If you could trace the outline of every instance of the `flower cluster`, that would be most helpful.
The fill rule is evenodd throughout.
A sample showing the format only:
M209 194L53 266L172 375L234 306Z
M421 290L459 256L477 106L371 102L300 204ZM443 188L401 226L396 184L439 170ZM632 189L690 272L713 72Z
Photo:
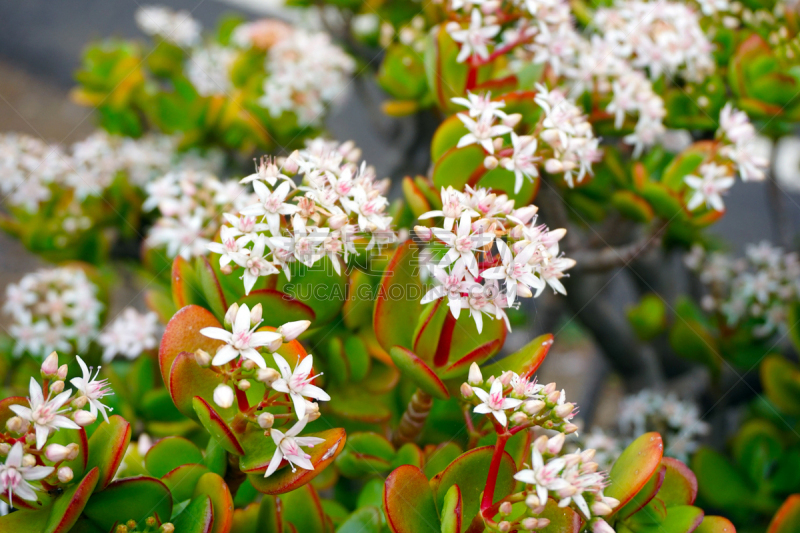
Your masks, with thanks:
M76 348L80 351L85 350L97 331L100 324L103 305L97 298L98 289L88 278L83 270L71 266L40 270L25 276L17 283L7 285L6 298L3 308L11 317L10 333L15 340L14 354L19 355L26 352L34 356L43 357L54 350L66 351Z
M276 445L276 449L265 473L265 478L271 476L285 459L294 471L297 466L309 470L314 469L309 456L302 448L314 446L325 441L316 437L302 437L298 436L307 423L320 417L318 404L307 400L329 401L331 396L312 383L317 376L312 375L313 356L308 355L298 362L293 371L283 356L277 353L283 344L291 342L311 324L308 320L288 323L278 328L259 328L262 321L262 307L258 303L252 310L246 305L233 304L228 310L225 317L225 328L207 327L199 331L204 336L225 342L212 357L202 352L197 353L198 362L219 372L239 391L246 391L252 386L251 379L255 379L266 387L263 399L257 406L251 407L244 402L238 403L249 421L265 430L265 436L270 436ZM227 384L220 384L214 391L213 400L219 407L226 408L232 407L235 397L233 388ZM262 350L270 353L277 369L267 366ZM277 429L276 424L288 425L296 417L296 423L284 431ZM284 412L275 414L271 406L284 406Z
M207 246L221 226L224 213L233 209L239 209L251 201L251 197L241 185L234 181L221 181L213 174L200 170L187 169L173 171L147 185L146 189L148 196L143 205L143 210L148 211L157 208L160 216L148 233L147 241L151 247L165 246L168 256L173 258L179 255L186 259L207 254Z
M390 227L391 217L386 216L388 180L376 180L374 169L362 162L359 167L360 151L350 142L340 144L317 139L308 143L306 149L292 153L283 163L266 157L258 163L255 173L243 179L242 183L252 183L258 201L224 216L228 223L220 229L221 243L210 243L207 248L220 255L220 266L229 273L241 267L245 291L249 293L259 278L275 274L282 270L290 280L291 274L288 264L296 261L310 268L327 256L337 274L341 273L341 260L347 261L350 254L359 255L355 243L357 238L368 237L367 251L375 246L394 242L396 238ZM291 175L301 176L299 188L292 179Z
M98 337L98 342L103 349L103 361L108 362L118 355L124 356L128 359L135 359L145 352L156 348L159 344L161 333L157 315L152 312L142 314L132 307L128 307L112 322L105 327Z
M769 161L754 151L755 130L744 112L735 110L729 103L720 112L720 126L717 135L722 145L712 159L699 166L699 176L694 174L685 177L684 181L692 190L687 205L687 209L694 210L704 204L708 207L717 211L724 211L722 196L734 183L734 172L738 174L743 181L764 180Z
M177 154L177 138L159 134L149 134L137 139L114 137L103 131L97 131L85 139L75 143L66 150L29 136L11 133L0 135L0 167L3 171L0 189L11 206L35 213L41 210L43 204L52 200L68 200L63 222L63 229L69 233L79 229L87 229L93 222L82 210L81 202L90 197L102 197L118 176L123 175L132 186L142 187L171 168L215 168L219 166L219 156L204 158L191 153Z
M326 107L342 95L355 69L355 61L331 41L327 34L296 29L280 21L267 19L241 24L234 29L229 43L205 42L201 39L201 25L185 12L175 12L163 7L149 7L138 10L136 17L139 27L149 35L157 36L185 50L187 54L185 66L186 76L201 96L229 95L239 84L234 83L232 69L237 59L255 51L263 55L262 71L267 75L263 78L262 95L255 101L275 118L280 118L285 113L294 113L300 126L319 125Z
M475 321L478 331L482 331L484 313L495 319L503 319L510 330L510 325L504 309L515 305L518 297L537 297L548 285L555 291L565 294L565 289L560 280L576 262L560 254L558 243L567 232L563 229L550 230L546 225L536 223L537 208L533 205L515 209L514 202L505 195L497 195L484 188L473 189L468 186L465 192L459 192L450 187L441 191L443 209L423 214L420 219L443 218L442 227L429 228L417 225L415 231L419 239L428 243L429 267L436 285L422 297L423 304L445 297L453 315L457 319L462 309L468 310ZM498 254L491 253L495 244Z
M800 295L800 258L797 253L787 253L765 241L757 245L747 245L745 257L736 260L720 252L706 252L698 244L686 258L686 265L698 274L708 291L700 303L707 312L718 313L727 327L747 325L752 328L753 334L759 337L766 337L776 332L785 332L789 326L787 322L790 306L797 302Z
M611 514L613 510L620 502L613 497L604 496L603 491L607 485L606 474L598 470L599 466L594 460L596 450L592 449L560 455L565 441L564 434L560 433L550 438L544 435L537 438L532 445L531 469L522 469L513 477L531 487L525 501L528 514L537 515L543 512L548 498L552 495L558 502L559 507L574 505L591 525L586 529L598 532L614 531L601 517ZM539 521L533 523L538 527L524 528L529 530L541 528Z
M566 401L565 392L557 390L555 383L542 385L510 371L505 372L499 377L491 376L484 381L482 374L477 364L473 363L470 368L467 382L462 384L461 391L463 397L475 404L473 412L492 416L501 427L514 426L515 432L535 425L545 429L558 431L564 434L574 433L579 428L571 422L576 413L574 404Z
M106 380L99 379L78 355L77 359L83 375L69 380L75 389L64 390L67 373L67 365L59 366L57 353L53 352L45 360L40 370L45 381L44 388L31 376L27 405L15 403L8 406L15 415L8 419L4 428L0 429L0 455L6 456L4 464L0 464L0 492L7 496L9 504L13 505L15 498L30 501L37 501L37 493L45 482L48 489L68 483L74 478L71 468L62 463L76 459L80 451L80 442L73 442L66 445L53 443L45 446L52 434L64 428L77 430L96 421L98 410L107 421L107 407L100 401L111 393Z

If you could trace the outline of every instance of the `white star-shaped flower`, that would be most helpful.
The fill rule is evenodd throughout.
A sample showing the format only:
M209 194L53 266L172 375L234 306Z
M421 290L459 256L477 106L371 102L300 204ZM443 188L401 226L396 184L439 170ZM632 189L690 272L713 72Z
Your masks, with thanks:
M296 437L300 432L304 428L308 421L308 417L303 417L291 428L285 434L274 428L270 430L270 434L277 447L265 473L264 477L268 477L276 471L284 459L288 461L294 473L296 465L307 470L314 470L314 467L310 460L311 456L302 450L302 447L313 447L326 441L316 437Z
M251 325L251 311L247 305L243 304L238 309L231 332L219 327L207 327L200 330L201 334L210 338L223 341L227 343L219 349L212 360L212 364L216 366L224 365L239 356L253 361L261 368L266 368L266 364L262 355L258 352L257 348L269 345L282 337L279 333L266 331L259 332L255 331L261 322Z
M272 355L282 376L272 384L272 388L277 391L289 394L293 402L298 419L304 419L306 412L306 397L324 401L330 400L330 396L322 389L310 383L316 376L309 376L313 363L313 356L309 355L302 359L292 371L287 361L280 355L276 353Z

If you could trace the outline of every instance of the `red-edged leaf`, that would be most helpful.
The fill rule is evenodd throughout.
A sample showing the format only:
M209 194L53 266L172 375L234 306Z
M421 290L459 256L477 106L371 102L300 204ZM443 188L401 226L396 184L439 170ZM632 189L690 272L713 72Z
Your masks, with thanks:
M191 501L189 505L176 517L171 521L176 531L186 533L211 533L214 522L213 506L210 498L206 495L200 495Z
M212 339L199 334L200 330L206 327L223 327L210 311L195 305L189 305L179 310L172 318L167 325L159 349L159 362L163 381L165 384L169 383L169 376L173 362L180 352L194 353L198 349L204 350L212 356L216 353L217 349L225 343L221 341Z
M409 465L403 465L393 471L386 479L384 495L384 504L388 526L393 533L440 533L441 527L432 492L427 479L419 468Z
M441 399L448 399L450 395L445 385L441 380L426 363L409 350L400 346L396 346L388 350L395 365L404 375L412 380L421 390L434 397Z
M226 533L230 532L233 519L233 514L234 508L233 499L227 485L221 476L210 472L200 477L195 487L194 493L194 497L204 495L210 498L213 509L213 524L211 529L211 533Z
M463 515L463 504L460 489L458 485L453 485L446 493L441 514L442 527L441 529L442 533L460 533L462 529Z
M659 491L663 483L666 473L667 467L662 465L656 471L642 488L625 506L616 510L616 513L623 519L633 515L647 505L656 495Z
M613 497L620 501L620 505L617 510L622 508L637 495L659 468L663 454L663 442L661 437L658 433L653 432L642 435L629 445L616 461L609 474L610 485L605 491L605 495Z
M531 379L535 373L544 361L553 343L553 334L545 334L536 338L516 352L508 356L482 368L482 371L487 377L491 375L499 376L505 371L509 370L515 372L525 379Z
M545 509L539 517L550 520L550 524L545 528L537 530L537 533L579 533L582 523L580 516L569 507L559 507L556 501L549 497Z
M188 261L179 255L174 259L171 272L171 282L173 301L178 308L193 304L202 305L206 304L202 289L193 267Z
M148 517L154 516L163 522L168 520L171 516L173 503L168 487L158 479L150 477L139 476L117 480L108 485L104 490L95 493L84 509L84 514L94 523L108 532L116 523L123 523L131 519L142 524Z
M105 489L111 482L124 456L130 441L131 435L130 424L118 415L112 415L107 422L101 423L94 432L88 441L89 456L87 470L97 467L99 471L99 480L96 485L95 490L99 491Z
M199 479L210 471L206 466L199 464L185 464L177 467L164 475L161 480L170 490L173 497L173 501L180 502L190 498Z
M421 309L419 301L422 291L422 287L418 274L418 249L410 239L397 248L384 273L380 283L378 295L375 302L373 325L377 340L384 349L388 350L395 346L412 348L414 328L409 322L409 318L418 317Z
M218 320L223 320L228 308L228 304L225 297L223 289L212 266L206 258L201 256L197 258L195 265L195 271L198 282L203 292L205 301Z
M99 469L93 468L81 481L69 487L55 500L50 512L50 516L42 533L65 533L69 531L81 515L99 480Z
M213 438L228 452L238 455L243 455L244 451L238 439L233 431L218 412L205 400L199 396L195 396L192 401L193 408L201 423Z
M285 293L274 289L262 289L253 291L248 295L244 296L238 300L239 305L246 304L251 308L260 303L263 309L263 326L278 327L288 322L304 320L314 322L316 317L314 311L307 305Z
M9 407L13 405L19 405L27 407L30 405L27 398L19 396L12 396L0 400L0 427L5 429L7 421L12 417L17 415Z
M193 443L187 439L177 436L170 436L160 440L149 449L144 457L145 467L149 473L155 477L161 477L182 464L193 463L200 464L203 460L203 455L199 448Z
M283 508L283 519L295 526L299 532L308 533L325 533L326 529L326 516L321 504L320 498L314 488L311 484L307 484L295 490L287 493L281 496Z
M461 490L463 505L464 528L468 527L473 518L480 511L480 494L484 490L495 446L486 446L469 450L457 458L446 468L431 480L431 487L433 491L437 509L442 509L447 491L454 485L458 485ZM500 462L493 500L495 502L512 493L516 482L513 477L517 470L513 459L508 453L503 452Z
M736 533L735 526L726 518L719 516L705 516L702 522L695 531L694 533Z
M267 453L261 454L258 461L251 464L249 468L244 468L244 460L249 459L250 451L247 445L249 439L245 438L243 446L247 452L240 460L241 469L248 473L248 478L253 486L261 492L274 495L285 493L296 489L309 482L322 472L343 450L346 440L346 434L343 428L336 428L308 435L325 439L325 442L307 450L311 456L310 461L314 466L314 470L306 470L298 467L294 473L286 464L280 468L268 478L264 478L263 473L265 472L272 454ZM266 440L262 432L261 439ZM274 451L274 442L271 447Z
M669 457L662 457L662 465L666 467L666 472L664 480L658 493L658 497L669 507L675 505L692 505L696 499L698 488L697 480L695 475L687 465L676 459Z
M450 312L449 308L446 304L443 298L427 304L423 308L414 335L413 349L415 354L427 363L432 364L435 356L445 321Z
M795 494L788 497L774 516L766 533L795 533L800 531L800 495Z
M178 410L184 415L195 420L199 420L192 403L195 396L212 401L215 388L224 382L221 376L209 368L200 367L197 363L194 353L182 352L175 359L167 382L169 391L173 401ZM226 409L220 409L221 414L227 419L235 414L236 408L232 406Z

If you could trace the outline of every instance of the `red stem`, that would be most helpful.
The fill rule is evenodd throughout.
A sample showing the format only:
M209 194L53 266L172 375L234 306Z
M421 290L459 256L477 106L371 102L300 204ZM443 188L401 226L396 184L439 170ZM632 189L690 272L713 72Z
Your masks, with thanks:
M490 467L481 505L481 513L486 519L485 512L492 508L494 494L500 465L504 451L505 446L511 435L508 431L498 434L498 437L491 462Z
M241 412L247 412L250 408L248 400L245 392L237 387L235 387L236 396L238 405Z

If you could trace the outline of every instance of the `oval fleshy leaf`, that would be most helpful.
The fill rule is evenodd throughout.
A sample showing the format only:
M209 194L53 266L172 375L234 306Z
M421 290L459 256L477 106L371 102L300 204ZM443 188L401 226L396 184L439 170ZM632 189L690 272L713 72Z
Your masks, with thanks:
M505 322L501 320L490 319L484 320L482 332L478 333L476 326L472 317L467 313L462 312L457 320L449 312L445 319L433 363L433 367L443 379L450 379L467 374L469 367L473 362L481 364L497 353L504 343L507 333Z
M231 531L238 533L260 533L258 519L260 508L261 507L260 502L254 502L243 508L235 508L234 513Z
M283 518L296 527L298 531L313 533L325 533L326 529L325 514L322 508L320 499L316 491L311 484L307 484L295 490L287 493L280 497L283 507Z
M159 347L159 363L163 381L165 384L169 383L169 375L173 362L180 352L193 353L200 348L213 356L219 347L223 345L222 341L212 339L199 334L200 330L206 327L222 327L220 323L211 312L199 306L191 305L182 308L171 318L167 325Z
M118 415L109 416L109 422L101 422L88 441L89 456L87 470L97 467L99 471L99 479L95 487L96 492L105 489L111 482L124 456L130 441L131 435L130 424Z
M695 533L736 533L735 526L726 518L719 516L705 516L702 522L694 532Z
M395 346L411 348L413 343L414 326L408 323L410 317L418 317L421 309L422 286L418 274L418 248L409 239L397 248L385 270L379 286L373 316L373 326L377 340L384 349L388 350Z
M41 529L42 533L66 533L71 529L81 515L99 480L99 469L93 468L81 481L67 488L59 497L55 498L45 527Z
M243 455L244 451L238 439L233 431L214 407L201 397L197 396L192 399L193 408L198 417L200 422L213 438L228 452L238 455Z
M444 323L451 311L447 305L444 298L440 298L423 306L417 324L414 334L413 350L421 359L427 363L432 364L437 351L438 344L441 337Z
M539 517L550 519L550 524L546 527L537 531L537 533L579 533L582 523L580 516L569 507L559 507L556 501L549 497L545 509Z
M447 491L454 485L458 485L462 494L464 528L468 527L472 520L480 512L480 496L485 487L494 450L494 446L486 446L473 449L466 452L453 461L447 468L431 480L431 485L434 495L437 509L442 509ZM513 477L517 470L513 459L508 453L503 452L499 467L493 500L495 502L512 493L516 482Z
M211 500L207 495L200 495L192 500L186 508L170 522L175 526L175 531L190 533L211 533L214 521L213 508Z
M436 398L443 399L447 399L451 396L445 385L442 381L426 363L409 350L400 346L390 348L389 352L395 365L404 375L410 379L423 391Z
M609 474L610 485L605 491L605 495L613 497L619 500L620 504L617 510L622 509L628 502L632 500L647 483L660 466L663 453L663 442L659 433L651 432L642 435L627 447L614 464Z
M194 410L193 401L195 395L208 401L213 401L213 393L216 387L224 382L221 376L209 368L200 367L193 353L181 352L173 363L168 382L168 388L173 401L178 410L187 417L198 420L198 416ZM233 406L226 409L219 408L219 413L226 419L233 416L237 408Z
M656 471L647 482L624 507L617 508L615 512L622 519L633 515L647 505L656 495L659 491L663 483L666 473L667 467L662 465Z
M332 389L327 392L337 401L329 402L326 408L334 415L353 421L371 424L379 424L390 420L392 413L382 401L366 391L359 388L350 387L341 389Z
M209 472L209 468L201 464L185 464L179 466L162 476L161 480L169 489L173 496L173 501L180 502L187 500L192 496L195 486L200 477Z
M679 460L669 457L662 457L662 465L666 467L665 477L657 496L669 507L677 505L692 505L696 499L698 487L696 477L689 467Z
M314 314L314 326L317 327L328 323L338 315L346 300L346 277L343 271L341 276L335 272L331 259L327 256L326 255L311 268L297 261L289 264L291 271L291 280L287 280L285 275L281 274L275 288L289 295L312 309Z
M505 371L512 371L527 379L531 379L535 373L544 361L553 343L553 334L545 334L536 338L514 353L489 365L487 365L481 368L483 374L487 377L492 375L499 376Z
M308 320L314 323L316 317L314 311L307 305L285 293L274 289L258 289L239 299L239 305L246 304L251 308L260 303L263 309L263 321L262 326L271 326L276 328L288 322L303 320Z
M211 533L229 533L233 520L233 515L234 507L233 500L227 485L222 477L214 473L207 473L200 477L195 487L194 494L194 498L204 495L210 498L213 510L213 521Z
M48 514L44 512L25 509L18 509L16 512L0 516L0 531L13 531L17 533L41 533L46 525L48 518Z
M462 525L463 515L461 491L458 485L453 485L447 492L444 499L441 515L441 533L460 533L462 529Z
M381 529L381 517L380 510L373 506L366 506L360 508L355 511L336 529L336 533L380 533Z
M346 477L355 477L389 470L396 453L393 445L384 436L371 432L357 432L349 435L345 448L336 460L336 465L342 475Z
M703 520L704 514L702 509L692 506L677 506L667 509L667 517L659 524L655 524L651 526L637 529L638 532L645 533L658 533L666 531L672 533L692 533L697 529Z
M247 473L251 483L259 492L275 495L280 494L294 490L311 481L335 459L343 450L346 440L345 430L340 427L302 436L312 436L325 439L325 442L317 445L312 448L304 448L311 455L310 460L315 470L306 470L298 467L294 472L287 464L280 468L267 479L263 475L273 454L269 452L270 446L263 444L263 451L253 458L245 438L242 443L247 453L240 460L240 468ZM275 446L271 439L263 436L263 431L260 439L271 442L271 449L274 453Z
M789 496L772 519L772 520L766 533L795 533L800 530L800 495L795 494Z
M752 495L750 484L738 470L729 462L727 458L718 452L709 448L701 447L692 458L692 470L698 478L698 490L703 500L716 508L727 508L740 506L747 507Z
M384 501L387 523L393 533L440 533L441 526L430 485L424 474L420 469L410 465L404 465L394 470L387 478L385 484Z
M179 255L173 261L171 273L171 284L173 300L176 306L180 308L190 305L198 305L204 307L207 305L200 282L192 265L185 259Z
M204 299L209 308L218 320L222 321L228 308L228 305L222 288L214 270L207 258L200 256L195 260L195 271L198 283L203 292Z
M194 463L201 463L203 459L202 453L196 445L187 439L176 436L169 436L160 440L149 449L146 454L144 460L146 468L151 475L155 477L162 477L180 465Z
M94 494L84 510L87 517L98 526L108 531L117 523L123 523L129 520L141 522L152 516L156 516L162 522L167 521L171 517L173 501L170 492L166 485L156 478L140 476L118 480L111 483L103 490Z

